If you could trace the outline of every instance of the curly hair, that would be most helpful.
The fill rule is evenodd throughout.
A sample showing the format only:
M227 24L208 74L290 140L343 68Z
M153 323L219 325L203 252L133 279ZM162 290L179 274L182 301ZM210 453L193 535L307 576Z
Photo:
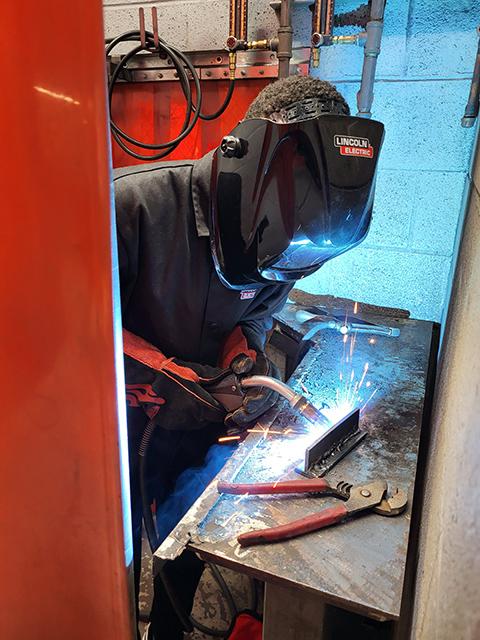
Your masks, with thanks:
M252 102L246 114L244 119L259 118L268 119L273 115L290 106L294 103L313 98L318 98L322 100L330 100L338 107L338 112L349 115L350 111L348 104L344 98L331 83L309 76L292 76L276 81L266 86Z

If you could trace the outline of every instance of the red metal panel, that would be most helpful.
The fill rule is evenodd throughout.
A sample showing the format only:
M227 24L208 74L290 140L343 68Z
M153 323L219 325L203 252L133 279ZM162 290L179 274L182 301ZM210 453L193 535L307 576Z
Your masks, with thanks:
M0 449L0 639L49 640L57 637L72 640L125 640L132 637L122 521L112 297L110 184L105 99L103 38L101 1L26 0L2 5L2 21L5 26L0 45L3 60L12 60L12 52L19 52L22 64L5 64L2 81L8 90L0 102L2 153L0 176L1 209L0 294L1 363L0 372L2 420Z
M137 83L118 85L114 94L112 110L115 122L128 134L147 143L162 142L177 136L183 123L185 111L185 101L178 82L158 82L154 83ZM173 160L198 158L218 145L222 136L230 131L242 119L252 100L269 80L243 80L237 82L232 101L223 115L215 121L199 121L189 136L167 157ZM202 111L206 113L214 113L223 102L228 88L228 81L206 81L202 83L203 97ZM132 165L140 162L127 154L112 140L113 163L115 167ZM137 148L132 147L136 152L145 153Z

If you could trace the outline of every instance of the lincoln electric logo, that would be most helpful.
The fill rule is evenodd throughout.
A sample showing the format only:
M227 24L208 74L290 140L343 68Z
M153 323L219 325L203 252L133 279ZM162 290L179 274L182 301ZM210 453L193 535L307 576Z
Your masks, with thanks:
M369 139L357 137L352 137L341 135L334 135L334 145L339 148L341 156L353 156L358 157L373 158L374 154L374 150L370 143Z

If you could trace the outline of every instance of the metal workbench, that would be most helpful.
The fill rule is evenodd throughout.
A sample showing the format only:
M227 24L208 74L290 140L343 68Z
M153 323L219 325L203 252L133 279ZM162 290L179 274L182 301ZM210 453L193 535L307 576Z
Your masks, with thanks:
M402 333L396 338L371 335L345 336L327 329L317 334L313 345L288 383L308 396L317 406L343 404L346 397L362 408L361 427L369 433L359 446L338 464L327 476L331 484L343 480L357 484L383 478L409 492L409 506L402 515L390 518L367 514L345 523L286 542L241 549L236 541L237 534L251 529L282 524L334 504L332 498L298 497L219 496L213 482L155 554L159 558L174 558L186 544L203 558L256 577L268 583L264 638L285 637L320 638L321 613L315 602L331 604L380 620L399 620L410 531L412 501L424 411L431 395L432 375L436 353L435 325L430 322L361 313L365 320L398 327ZM295 470L303 457L305 446L318 436L314 428L281 404L257 425L258 433L251 433L237 449L218 477L235 482L261 482L298 477ZM316 611L316 630L298 635L293 631L273 629L280 619L299 614L295 607L305 608L302 623ZM302 328L295 320L295 305L287 305L280 319L301 333Z

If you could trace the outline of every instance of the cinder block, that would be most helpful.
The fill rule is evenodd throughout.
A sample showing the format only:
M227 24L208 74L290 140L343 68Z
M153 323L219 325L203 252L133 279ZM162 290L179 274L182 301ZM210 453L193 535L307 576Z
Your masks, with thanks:
M385 170L378 173L371 227L368 235L364 242L364 247L395 247L400 248L408 246L409 234L412 214L414 206L414 194L411 188L411 184L414 177L413 172L391 171Z
M310 293L325 293L369 303L406 309L411 312L412 317L437 321L441 318L445 300L450 267L450 257L395 251L368 249L360 246L330 261L315 274L299 282L297 287Z
M188 40L189 24L191 9L191 3L182 2L157 4L159 24L159 34L165 41L182 49L186 48ZM129 6L112 5L104 7L105 38L117 36L127 31L139 29L138 6ZM147 30L152 30L150 18L149 5L144 5L146 12L145 18ZM132 48L129 43L126 49Z
M113 37L131 29L138 29L138 7L143 5L146 10L146 26L150 29L150 6L156 6L158 10L160 36L169 43L185 51L216 49L223 49L228 35L229 13L229 4L227 0L210 0L206 2L202 0L147 1L139 3L135 0L107 0L104 4L105 37ZM278 22L275 13L268 3L256 0L249 5L249 38L256 39L277 35Z
M462 76L471 76L475 59L477 40L475 29L479 22L479 7L478 0L461 0L454 2L450 0L411 0L411 10L408 33L407 54L407 68L409 76L433 78L437 77L448 78Z
M385 124L386 134L380 165L384 169L453 171L468 171L474 134L473 129L463 129L460 125L460 120L463 113L465 100L469 90L469 81L438 80L436 81L409 81L377 82L374 91L373 117L380 120ZM360 85L356 83L337 83L337 88L344 94L350 105L352 113L356 113L356 94Z
M448 256L453 252L464 193L466 173L457 173L422 172L413 174L412 186L414 190L415 200L412 222L412 233L410 246L415 250L432 252Z

